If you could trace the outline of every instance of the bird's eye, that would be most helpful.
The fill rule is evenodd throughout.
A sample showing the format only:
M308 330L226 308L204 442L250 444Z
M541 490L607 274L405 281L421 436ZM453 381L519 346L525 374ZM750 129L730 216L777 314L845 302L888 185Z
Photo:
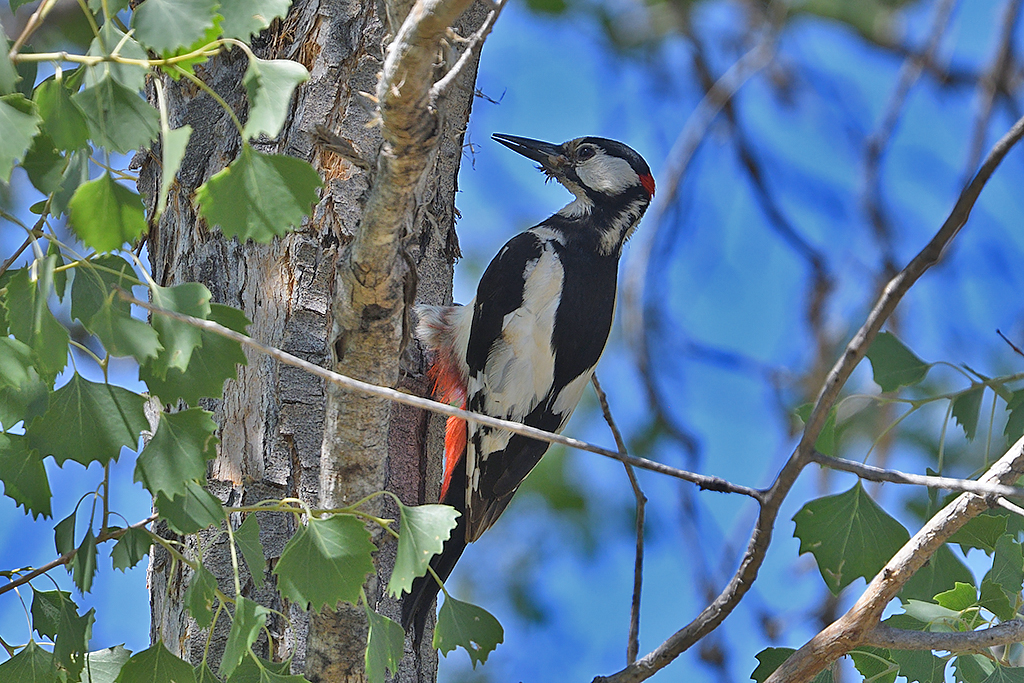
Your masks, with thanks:
M580 148L577 153L577 157L580 161L584 161L589 159L593 157L596 153L594 148L589 146L585 146Z

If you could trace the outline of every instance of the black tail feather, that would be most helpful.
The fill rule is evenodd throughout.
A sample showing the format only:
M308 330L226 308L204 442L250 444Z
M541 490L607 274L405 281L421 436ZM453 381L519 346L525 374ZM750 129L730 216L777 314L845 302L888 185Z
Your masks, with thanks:
M467 545L465 491L466 469L464 456L453 471L451 483L443 504L450 505L460 512L456 527L453 531L442 552L432 558L430 565L439 578L443 581L447 580ZM414 646L418 649L425 629L428 615L433 611L436 597L440 590L439 585L430 572L414 580L410 593L404 598L402 606L402 626L407 632L413 627Z

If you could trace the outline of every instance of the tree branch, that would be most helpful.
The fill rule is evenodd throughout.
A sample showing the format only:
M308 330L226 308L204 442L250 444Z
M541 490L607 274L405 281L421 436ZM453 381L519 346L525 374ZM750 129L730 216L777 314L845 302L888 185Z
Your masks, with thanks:
M627 664L635 663L639 650L639 626L644 554L644 534L646 497L640 486L632 466L627 463L623 463L634 494L636 506L636 545L634 569L634 579L627 650ZM616 442L620 454L627 455L626 445L613 418L607 398L595 373L592 377L592 382L600 402L603 414Z
M760 500L762 491L733 483L718 477L703 475L676 468L643 458L621 453L569 437L535 428L527 425L457 408L447 404L359 380L331 371L281 350L261 343L249 337L209 320L204 320L155 306L118 289L118 294L122 299L154 313L166 316L233 340L245 346L261 352L285 364L302 369L341 388L357 393L422 409L450 417L456 417L487 426L505 430L531 438L602 455L635 467L652 471L696 484L702 489L726 493L736 493Z
M944 633L915 631L893 628L881 623L866 634L861 642L862 645L901 650L939 650L953 652L981 652L988 648L1024 641L1024 620L1013 619L982 630L963 632Z
M978 481L937 476L918 475L876 467L840 458L825 455L817 451L813 451L810 460L828 468L852 473L863 479L871 481L924 486L929 488L972 493L984 496L992 495L1005 496L1024 499L1024 488L1009 485L995 484L988 484Z
M885 322L910 288L940 257L944 249L964 225L982 189L1009 150L1024 136L1024 117L994 146L974 179L961 193L949 216L929 243L886 285L864 323L847 345L825 380L806 423L798 446L764 496L759 516L751 535L747 550L734 576L716 599L689 624L675 633L649 654L611 676L594 678L595 683L621 683L642 681L654 674L719 625L741 600L755 580L768 548L780 506L802 470L811 459L816 441L841 390Z
M972 518L991 507L985 498L965 492L936 514L904 545L872 580L857 602L844 615L820 632L790 657L767 679L766 683L802 683L810 680L818 673L857 646L865 644L869 634L879 628L879 620L884 609L908 581L952 535ZM980 481L999 484L1016 481L1024 472L1024 437L1021 437L988 471Z

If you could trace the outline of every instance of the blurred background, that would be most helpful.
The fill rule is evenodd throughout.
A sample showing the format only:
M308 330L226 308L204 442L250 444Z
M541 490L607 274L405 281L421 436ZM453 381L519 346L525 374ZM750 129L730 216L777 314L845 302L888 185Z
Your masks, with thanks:
M482 269L506 240L561 208L571 197L488 136L500 132L559 142L585 134L622 139L648 159L659 185L656 200L622 259L618 317L598 373L631 453L750 486L767 487L793 449L800 426L793 410L814 398L825 374L867 313L879 290L934 234L991 145L1024 113L1020 0L794 0L787 2L700 0L516 0L506 7L483 51L459 184L461 261L456 270L455 301L469 302ZM453 594L486 607L505 627L505 642L475 671L461 650L442 660L439 681L583 681L624 667L635 548L633 492L619 462L553 447L496 526L467 551L452 579ZM1024 362L997 333L1024 347L1024 149L1014 149L985 188L968 224L939 264L914 287L887 326L924 360L967 364L988 377L1022 371ZM791 517L809 499L852 487L854 477L807 467L779 516L771 549L757 583L724 625L652 679L701 683L748 680L758 652L768 646L798 647L847 608L865 586L858 580L837 598L830 596L810 556L799 556ZM640 649L641 657L697 615L729 580L746 545L757 508L750 502L641 471L639 480L648 499ZM937 454L949 403L938 401L885 431L907 409L857 397L878 392L865 362L848 384L839 413L839 456L918 473L940 469ZM75 599L98 610L92 648L124 643L134 651L149 645L145 568L132 569L127 583L103 562L92 594ZM969 443L951 421L944 434L943 474L969 477L1005 451L1005 405L986 393L978 436ZM40 565L53 558L52 534L32 525L7 497L0 500L0 554ZM868 484L869 493L913 532L929 503L925 491ZM133 522L149 514L149 501L126 460L114 467L116 506ZM565 433L610 447L614 443L593 394L588 393ZM103 477L70 463L64 472L47 462L53 490L84 493ZM9 596L0 602L0 637L24 643L27 621L21 604ZM918 396L964 389L969 384L954 366L934 367ZM32 188L19 170L1 201L23 212ZM956 556L976 572L986 571L983 553ZM0 246L7 254L23 237L4 226ZM8 31L26 18L31 6L2 19ZM846 665L836 675L842 680L861 680ZM136 376L127 364L121 373L129 386ZM74 39L74 27L54 41Z

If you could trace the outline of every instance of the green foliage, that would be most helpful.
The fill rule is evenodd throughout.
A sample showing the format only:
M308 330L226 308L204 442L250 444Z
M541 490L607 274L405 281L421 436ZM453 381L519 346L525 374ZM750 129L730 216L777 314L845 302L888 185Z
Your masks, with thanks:
M200 564L193 573L184 597L184 603L191 614L201 628L208 628L213 622L213 613L212 606L216 598L217 583L215 578L209 570Z
M403 658L405 634L401 626L389 618L377 613L366 606L365 610L368 623L368 637L365 663L367 679L372 683L384 683L386 676L386 671L397 672L399 662Z
M119 569L123 571L136 565L148 554L152 543L149 532L145 529L136 527L127 529L114 546L111 551L112 565L114 569Z
M257 588L262 587L265 581L264 575L266 562L262 545L259 538L260 527L255 514L249 514L234 533L235 542L242 554L249 569L253 582Z
M131 652L119 645L110 648L89 652L85 655L86 663L83 672L83 683L114 683L124 665L131 656Z
M100 252L107 252L117 250L125 243L134 243L147 229L141 197L113 179L108 172L104 172L98 179L84 183L78 187L69 204L71 224L80 240L87 246Z
M415 507L400 505L401 533L399 539L396 561L388 587L388 593L394 597L398 597L404 592L410 591L414 579L426 573L430 561L433 556L442 552L444 544L449 538L457 523L458 512L449 506L439 505L426 505Z
M180 47L190 45L201 38L214 24L215 10L219 3L215 0L147 0L133 14L133 25L136 36L141 43L157 53L170 53Z
M810 501L793 517L796 527L794 535L801 540L800 553L811 552L814 556L823 579L831 591L836 594L859 577L869 581L909 538L909 534L903 526L869 498L859 481L854 487L843 493Z
M867 356L872 365L874 381L880 386L883 392L890 392L902 387L916 384L923 379L931 366L919 358L891 333L883 332L878 335L867 352Z
M284 16L292 0L222 0L218 11L223 18L221 24L224 36L248 41L252 35L256 34L268 27L273 20Z
M53 683L57 681L58 671L51 653L41 648L32 640L23 649L7 661L0 665L0 680L11 681L16 681L20 683Z
M135 654L122 666L114 683L195 683L195 677L192 667L168 651L160 640L151 647Z
M759 664L750 675L750 679L758 683L762 683L796 651L792 648L776 647L769 647L756 655ZM833 679L830 670L825 670L813 678L811 683L832 683Z
M264 60L252 57L243 79L244 84L251 104L248 119L243 132L243 138L251 138L264 134L271 138L277 137L283 126L290 108L293 93L299 84L309 79L309 73L301 64L287 60Z
M174 413L162 413L156 432L136 460L135 481L140 482L155 496L162 494L169 498L186 494L186 482L206 483L206 462L216 456L215 446L220 442L213 435L217 427L210 412L198 408L194 408Z
M278 588L283 596L306 609L321 610L326 607L333 610L342 600L356 605L367 575L375 571L371 555L376 550L362 521L352 516L335 515L324 519L310 518L286 544L274 572L278 577Z
M201 214L212 227L218 226L227 237L251 238L262 243L284 234L289 227L297 225L311 211L311 205L318 200L317 191L321 185L320 176L306 162L287 156L265 154L254 150L246 143L238 158L227 167L213 176L195 192Z
M4 130L4 135L0 137L0 180L9 183L13 167L21 161L31 146L33 137L37 134L42 120L36 110L35 106L21 94L11 94L0 97L0 130Z
M458 647L463 647L468 653L475 669L476 663L484 663L490 653L503 641L504 633L500 623L489 613L480 607L454 599L447 594L439 613L434 635L433 645L444 655Z
M223 657L221 661L220 673L225 678L230 677L255 642L260 630L264 625L270 610L242 596L237 596L233 618Z
M953 401L952 408L952 415L956 422L961 425L968 440L973 440L976 434L979 415L985 386L975 384L971 389L958 395Z

